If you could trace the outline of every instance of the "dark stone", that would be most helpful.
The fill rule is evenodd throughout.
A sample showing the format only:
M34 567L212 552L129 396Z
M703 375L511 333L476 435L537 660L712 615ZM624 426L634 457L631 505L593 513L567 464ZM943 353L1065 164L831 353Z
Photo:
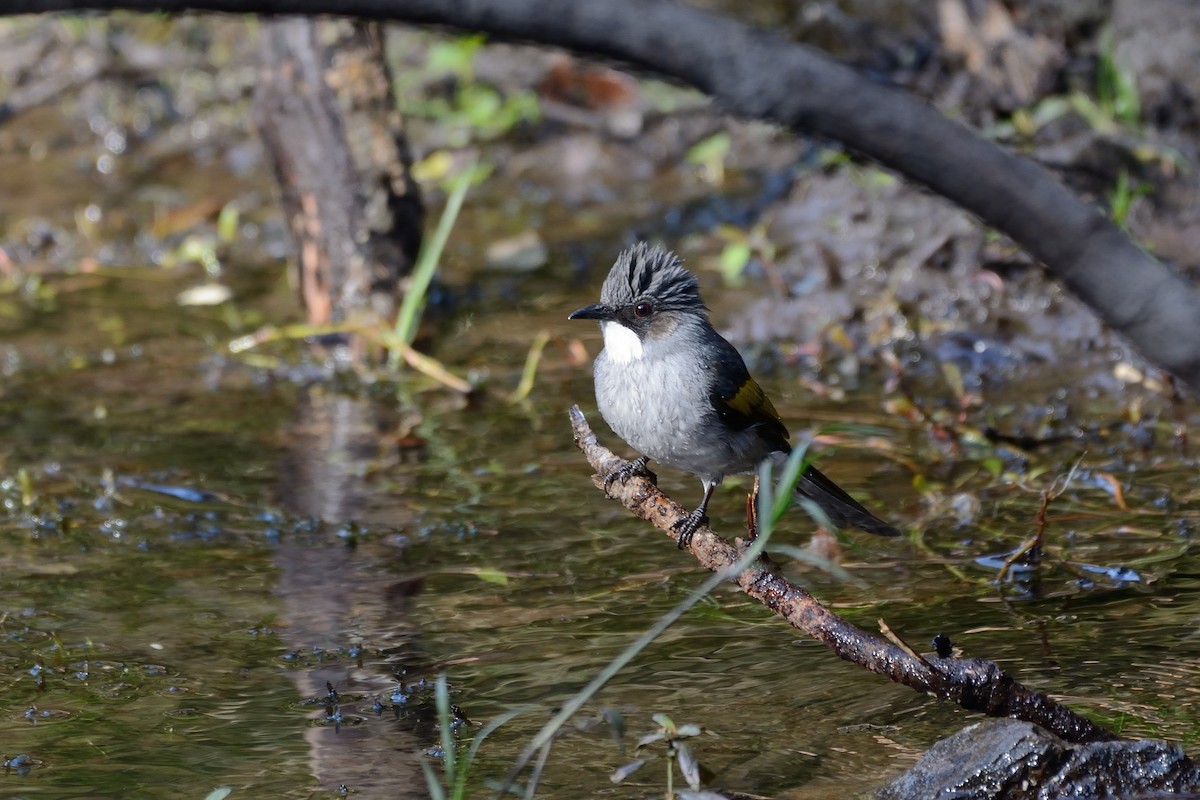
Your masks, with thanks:
M1200 771L1178 746L1158 740L1118 741L1075 746L1030 723L1007 719L979 722L933 745L913 768L876 793L877 800L1045 800L1065 800L1069 798L1150 798L1169 792L1171 796L1200 798Z

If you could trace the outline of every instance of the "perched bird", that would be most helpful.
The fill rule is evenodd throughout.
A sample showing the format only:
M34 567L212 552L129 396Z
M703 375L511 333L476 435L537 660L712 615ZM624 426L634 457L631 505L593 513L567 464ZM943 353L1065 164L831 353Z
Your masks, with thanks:
M660 247L639 243L621 252L603 284L599 303L574 311L568 318L599 320L605 346L594 362L594 383L599 410L610 427L642 456L606 478L607 483L643 471L650 459L700 477L705 491L700 505L678 526L679 546L684 548L703 521L713 492L726 475L754 472L767 457L781 465L791 450L788 431L764 391L750 375L739 352L711 326L696 280L676 255ZM797 494L815 502L836 526L852 526L880 536L897 536L900 531L874 516L816 468L807 466L797 485Z

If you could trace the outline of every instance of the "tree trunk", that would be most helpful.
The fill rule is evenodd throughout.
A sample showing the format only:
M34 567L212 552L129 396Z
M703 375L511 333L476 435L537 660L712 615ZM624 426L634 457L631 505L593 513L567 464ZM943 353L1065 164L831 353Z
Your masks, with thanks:
M372 324L388 320L393 314L400 281L410 271L420 244L422 207L409 173L410 159L383 54L380 24L285 17L262 21L261 72L254 99L256 120L271 158L281 191L283 209L295 246L296 285L310 324Z

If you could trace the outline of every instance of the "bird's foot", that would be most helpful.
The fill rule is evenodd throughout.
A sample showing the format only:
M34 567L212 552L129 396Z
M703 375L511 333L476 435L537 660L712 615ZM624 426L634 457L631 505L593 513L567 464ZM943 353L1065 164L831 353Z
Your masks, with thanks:
M619 480L623 482L636 475L644 475L646 476L653 475L645 468L650 458L646 456L641 456L631 462L629 462L607 474L604 478L603 487L606 493L614 482Z
M703 508L698 508L674 524L671 528L678 534L677 545L680 550L688 548L694 535L698 528L707 523L708 519Z

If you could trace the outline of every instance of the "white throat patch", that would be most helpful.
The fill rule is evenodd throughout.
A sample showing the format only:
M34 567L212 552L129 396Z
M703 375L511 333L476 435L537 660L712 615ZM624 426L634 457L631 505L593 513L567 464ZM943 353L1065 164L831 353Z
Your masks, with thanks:
M626 364L642 358L643 354L643 345L637 334L630 329L614 321L606 321L601 325L606 353L616 363Z

